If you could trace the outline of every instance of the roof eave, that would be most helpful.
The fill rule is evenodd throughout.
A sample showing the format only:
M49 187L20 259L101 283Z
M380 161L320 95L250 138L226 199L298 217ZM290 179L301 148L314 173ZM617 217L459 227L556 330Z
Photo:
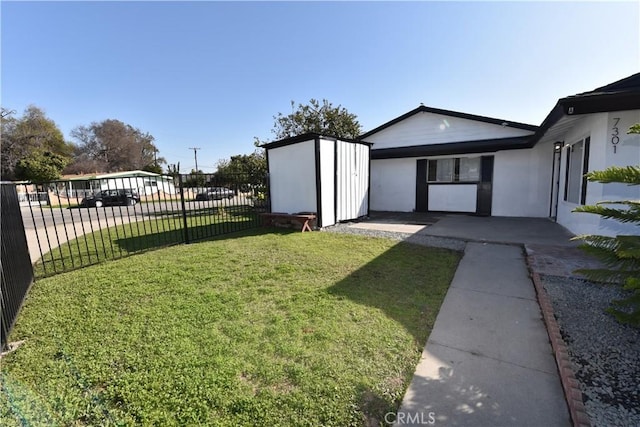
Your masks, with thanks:
M563 106L565 114L570 115L588 114L592 113L620 111L640 109L640 89L639 91L623 92L614 93L594 94L579 96L571 96L559 100L559 104Z
M372 149L371 154L371 159L386 159L416 157L422 157L446 155L487 153L505 150L524 149L531 148L530 136L524 136L522 137L515 137L483 140L465 141L450 143L433 144L379 149Z
M454 111L429 107L422 105L408 112L365 133L360 135L360 139L364 139L412 116L418 113L422 112L460 118L470 120L499 125L506 125L513 128L531 131L536 131L538 126L483 116L476 115Z
M544 120L539 129L534 135L532 139L533 145L537 144L552 127L564 116L573 116L605 112L633 110L640 109L640 91L633 91L610 93L590 93L582 95L575 95L559 99L554 107Z

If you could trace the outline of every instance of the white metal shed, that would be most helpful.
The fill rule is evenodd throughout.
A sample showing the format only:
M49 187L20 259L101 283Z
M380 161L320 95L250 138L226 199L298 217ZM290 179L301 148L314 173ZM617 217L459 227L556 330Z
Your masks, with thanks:
M357 140L348 140L311 133L281 140L264 145L268 163L271 211L285 213L314 212L317 216L317 227L326 227L341 221L353 220L369 214L370 162L370 143Z

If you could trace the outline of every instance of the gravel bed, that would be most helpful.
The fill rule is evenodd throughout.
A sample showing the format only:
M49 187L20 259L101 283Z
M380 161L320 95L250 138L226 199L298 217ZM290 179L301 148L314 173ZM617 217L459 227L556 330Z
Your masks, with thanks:
M369 229L354 228L345 223L341 223L330 227L322 228L321 231L339 233L354 234L372 237L389 238L389 239L405 241L410 243L433 247L443 248L458 251L464 251L467 242L458 239L454 239L410 233L403 233L386 231Z
M581 279L552 276L541 276L542 281L551 301L563 338L567 345L576 376L580 384L587 413L593 426L640 426L640 330L618 323L615 318L604 311L612 300L621 298L624 294L618 287L600 285Z

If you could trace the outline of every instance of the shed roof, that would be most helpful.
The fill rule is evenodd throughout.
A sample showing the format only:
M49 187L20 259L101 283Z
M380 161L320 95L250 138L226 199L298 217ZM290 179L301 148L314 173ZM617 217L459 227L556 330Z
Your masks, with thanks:
M336 141L343 141L353 143L368 145L372 145L371 143L364 141L360 139L355 139L343 138L315 133L312 132L286 138L261 145L264 149L270 149L277 148L294 144L302 142L315 140L318 139L326 139Z

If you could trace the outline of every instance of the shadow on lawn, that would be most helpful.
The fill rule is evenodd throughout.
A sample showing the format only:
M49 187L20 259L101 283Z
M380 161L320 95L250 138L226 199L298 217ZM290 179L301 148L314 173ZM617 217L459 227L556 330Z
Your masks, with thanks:
M328 289L328 292L338 297L347 298L360 304L379 309L389 317L402 325L414 338L417 345L423 346L430 332L441 304L460 257L452 250L429 248L429 258L419 254L426 248L413 244L399 243ZM412 256L422 256L425 262L416 262Z
M181 209L167 209L159 211L150 211L146 214L150 217L167 218L182 218L186 212L187 217L217 217L222 214L236 217L241 216L256 216L258 210L254 207L250 205L216 205L214 206L199 206L194 208L190 208L185 211Z
M258 226L252 221L246 221L242 222L234 221L221 222L221 223L193 226L189 226L189 239L190 243L228 239L234 239L239 237L278 233L285 234L292 232L292 230L286 230L262 227ZM125 237L115 240L117 245L124 250L130 253L156 249L168 246L185 243L185 230L181 228L142 235L137 236Z
M395 245L328 289L329 293L340 299L345 299L380 310L389 318L394 320L412 336L416 349L422 349L431 331L441 304L448 289L460 257L457 253L449 250L432 248L427 249L423 246L403 242ZM386 425L395 422L404 391L398 389L401 385L408 386L412 372L387 380L385 387L393 393L382 395L377 391L367 387L360 387L358 391L358 405L364 416L363 425L368 426ZM410 407L411 411L417 412L420 408Z
M140 221L119 226L119 231L114 227L107 229L101 229L74 240L66 242L46 253L35 265L35 277L39 279L60 273L75 270L104 262L185 243L185 233L181 223L177 224L165 224L166 228L159 230L156 224L154 232L149 225ZM212 224L194 225L189 226L189 243L195 243L214 240L231 239L247 236L254 236L271 233L286 234L294 231L261 227L253 220L242 221L234 220Z
M428 257L423 251L424 247L408 243L397 244L327 290L338 298L347 298L351 301L381 310L388 317L402 325L412 336L419 350L425 345L460 259L459 254L450 250L430 248ZM435 370L406 378L399 377L386 386L390 389L402 381L407 387L412 378L417 399L409 400L399 413L400 406L405 390L401 391L402 395L393 398L365 386L358 389L359 400L358 405L364 416L363 425L368 426L387 425L396 421L401 425L427 425L462 421L460 425L472 424L479 419L513 426L527 421L518 418L518 414L509 413L500 405L501 401L492 397L491 390L484 389L482 385L470 381L460 361L449 354L446 348L440 352L432 351L425 356L434 359Z

